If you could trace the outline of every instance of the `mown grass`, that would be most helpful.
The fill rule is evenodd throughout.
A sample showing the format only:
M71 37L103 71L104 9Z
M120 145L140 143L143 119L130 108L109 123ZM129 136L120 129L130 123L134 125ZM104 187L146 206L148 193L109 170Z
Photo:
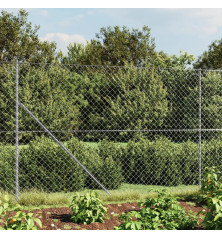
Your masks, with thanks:
M157 196L157 193L153 192L149 192L150 188L157 189L165 189L172 195L180 197L185 197L196 196L200 194L199 187L195 185L187 186L183 185L179 186L174 186L170 187L164 186L142 185L124 184L117 190L110 190L111 195L106 194L103 190L94 190L99 194L99 198L106 204L130 202L137 202L143 199ZM43 192L34 189L29 191L23 192L19 195L19 200L18 202L15 200L15 196L11 193L4 192L0 192L0 199L5 194L9 194L10 200L14 204L18 203L26 209L36 208L36 207L40 208L59 207L69 206L70 203L75 192L62 193L64 192L48 193ZM88 190L84 190L78 193L85 194Z

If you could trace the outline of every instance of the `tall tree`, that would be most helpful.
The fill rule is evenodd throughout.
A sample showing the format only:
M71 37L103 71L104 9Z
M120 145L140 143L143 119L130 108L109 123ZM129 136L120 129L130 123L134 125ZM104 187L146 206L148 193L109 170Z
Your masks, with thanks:
M45 41L41 42L37 34L38 29L39 31L39 26L35 26L33 27L31 23L27 21L28 14L25 10L21 9L16 16L11 13L5 11L1 11L0 20L0 60L6 61L11 60L16 57L21 60L26 60L34 62L52 62L55 57L56 43L50 43Z
M151 38L150 32L150 28L146 26L143 27L142 30L136 29L129 30L125 25L121 28L117 26L112 27L110 26L106 28L101 28L99 33L96 34L96 39L89 41L85 47L76 44L68 46L68 56L65 60L69 62L75 63L78 58L80 64L101 65L123 65L131 63L136 66L140 66L146 63L149 63L152 58L155 54L155 47L154 38Z
M222 69L222 38L221 40L217 40L215 41L209 46L208 51L205 51L197 60L194 65L195 68L208 69Z

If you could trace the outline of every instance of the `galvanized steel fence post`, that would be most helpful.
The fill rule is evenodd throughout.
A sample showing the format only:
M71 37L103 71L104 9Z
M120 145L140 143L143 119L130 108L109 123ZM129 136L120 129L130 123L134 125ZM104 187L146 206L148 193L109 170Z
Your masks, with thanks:
M201 95L202 91L201 86L201 70L199 70L199 91L198 89L199 93L199 118L198 116L199 120L199 131L198 129L199 135L199 153L198 157L199 173L199 187L201 187L201 135L202 137L201 132L201 106L202 108L201 103Z
M19 65L17 57L15 60L16 67L15 65L16 71L16 137L15 154L15 193L16 199L18 202L19 198L19 75L18 70L19 72Z

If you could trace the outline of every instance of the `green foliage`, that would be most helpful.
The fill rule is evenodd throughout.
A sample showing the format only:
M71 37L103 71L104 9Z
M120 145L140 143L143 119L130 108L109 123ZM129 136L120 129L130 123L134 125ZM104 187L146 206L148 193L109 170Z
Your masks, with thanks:
M202 118L202 128L207 128L218 129L222 127L221 118L222 96L222 77L220 73L216 72L202 72L202 94L201 92L202 98L202 103L201 101L202 109L201 109L203 117ZM184 110L184 117L183 124L188 126L191 128L198 128L198 116L197 112L199 104L199 96L198 98L199 90L197 83L195 87L192 88L191 87L184 98L184 105L186 106ZM208 132L204 134L204 139L208 140L216 135L220 133L212 133Z
M202 224L205 230L221 230L222 228L222 175L220 170L219 170L215 167L207 167L205 170L205 174L203 175L201 189L204 195L203 197L207 202L207 206L209 211L205 212L206 215Z
M79 86L88 80L87 76L82 76L74 72L70 72L70 71L57 65L49 65L51 66L44 65L40 68L27 64L20 64L19 70L20 82L20 100L49 130L68 130L70 131L79 129L82 121L80 109L86 107L88 102L84 98L83 92L79 90ZM11 65L7 65L0 68L0 109L3 113L0 125L0 130L11 130L15 128L15 121L13 114L15 98L15 94L14 90L15 86L15 82L13 74L15 73ZM39 126L24 110L20 109L20 130L26 131L28 126L30 130L38 130ZM31 139L32 135L28 134L21 134L20 143L22 139L27 142ZM12 135L4 136L9 143L12 138ZM71 134L64 134L65 139L69 138Z
M18 205L12 205L9 200L6 194L3 201L0 200L0 222L4 224L3 225L0 229L1 230L38 230L38 228L36 224L40 227L42 227L41 221L37 218L33 218L33 213L27 213L27 214L21 211L21 207ZM15 211L17 213L13 216L11 216L11 211Z
M195 184L198 179L198 175L196 170L198 163L198 145L189 141L184 143L175 143L166 138L162 137L152 141L147 139L143 139L136 141L129 141L122 153L121 158L123 171L126 182L131 183L144 184L153 185L151 184L160 185L172 185L187 184L187 182Z
M98 176L98 178L103 185L108 189L118 189L124 181L123 173L124 171L120 159L120 155L123 154L122 147L120 144L116 144L112 142L106 141L108 140L102 140L98 145L98 153L103 163L102 164L100 168L100 172Z
M49 138L45 137L36 137L36 139L30 142L28 147L23 147L20 149L19 176L20 188L26 190L34 188L45 192L74 191L78 191L86 187L96 189L101 189L81 167L61 148ZM115 161L113 156L106 156L101 153L97 149L87 145L86 143L80 141L76 138L72 138L66 142L65 145L76 158L108 189L117 189L123 181L122 170L121 166L118 162L118 160ZM2 189L9 190L14 190L15 185L14 180L14 169L15 151L16 150L9 146L0 146L0 185ZM100 147L100 150L105 151L105 145Z
M84 64L91 65L124 65L127 63L132 63L136 66L141 66L142 64L150 62L150 60L155 54L155 44L153 39L150 34L150 28L144 26L141 30L137 29L130 30L125 26L121 27L117 26L112 27L110 26L106 28L104 26L97 35L96 33L96 38L88 42L85 49L81 46L76 44L68 46L68 55L63 62Z
M217 40L211 43L208 48L208 51L205 51L197 60L194 65L194 66L197 70L198 68L205 69L221 69L222 67L222 46L222 39L218 40Z
M116 91L112 91L112 96L106 98L109 106L106 108L104 114L105 115L104 119L107 129L119 129L123 130L138 129L148 129L157 127L162 125L163 121L167 115L168 111L168 102L166 98L167 94L166 90L163 86L161 79L155 74L153 70L147 69L140 70L130 67L118 73L118 77L113 77L112 81L112 85Z
M129 64L126 68L116 69L108 74L110 69L107 69L107 74L94 74L90 81L83 85L84 89L88 89L85 94L85 98L88 102L88 107L82 110L89 113L86 114L82 113L85 122L84 127L88 129L100 129L102 128L110 130L130 130L149 129L155 127L161 127L169 112L167 96L167 89L165 88L161 79L156 73L154 69L148 68L136 68ZM114 137L119 141L124 141L135 134L127 132L114 132L111 134L107 134L110 138ZM93 136L97 141L98 133ZM104 134L102 136L104 139Z
M209 211L205 212L206 215L202 224L205 230L221 230L222 228L222 195L214 197L210 197L207 199L207 203Z
M80 122L80 116L79 107L81 104L81 98L76 95L76 84L71 84L71 82L75 82L78 78L78 75L70 72L58 66L51 66L47 69L37 69L33 67L29 67L27 71L27 65L26 67L26 71L19 76L22 78L20 85L20 95L21 95L20 99L33 114L45 125L51 130L55 129L66 130L74 130L79 128ZM27 125L31 124L34 129L37 129L38 127L35 122L31 118L27 116L27 113L22 111L21 119L23 119L20 125L21 129ZM22 64L20 70L23 71L25 66Z
M151 141L145 138L138 140L125 143L116 143L104 140L99 143L94 147L84 142L80 141L76 138L72 138L64 143L65 145L80 162L108 189L116 189L120 187L122 183L152 185L173 186L190 184L194 185L198 185L198 144L190 141L179 143L175 143L166 138L162 137ZM48 192L69 191L77 191L84 188L97 189L101 189L59 146L50 139L43 137L37 138L28 145L20 148L20 172L19 176L20 186L23 189L29 189L34 188ZM0 145L0 185L2 189L14 190L14 167L15 149L10 146ZM208 142L203 142L202 161L202 167L210 165L214 162L218 169L222 168L221 160L222 146L222 141L219 137Z
M27 149L22 149L20 153L21 160L20 165L20 181L21 187L27 188L35 188L40 189L47 192L66 191L77 191L83 189L87 181L87 175L79 165L73 161L73 159L66 154L63 149L62 149L50 139L45 137L41 137L31 142ZM95 149L91 148L83 143L80 142L76 139L72 139L67 142L67 147L79 161L87 167L92 172L93 167L92 166L96 167L95 163L99 164L99 159Z
M67 56L63 56L62 59L62 63L65 64L82 64L84 63L84 59L86 56L86 49L84 45L79 43L75 43L74 41L73 46L71 42L67 48Z
M10 190L8 191L14 190L15 186L15 175L13 166L15 161L15 151L11 146L7 146L3 145L0 144L0 188L3 190Z
M42 42L38 37L37 31L39 30L39 26L35 26L33 27L31 23L27 21L28 16L28 12L22 9L19 11L17 16L15 16L11 13L5 11L1 11L0 20L0 60L8 61L13 60L15 56L20 60L26 60L31 61L36 63L39 62L52 62L55 58L56 53L55 52L56 48L56 44L47 42L46 41Z
M206 167L205 170L205 172L202 178L201 191L205 194L211 197L213 197L217 196L222 195L222 176L221 172L218 168L214 167Z
M115 227L114 229L121 230L177 230L194 229L195 226L199 224L195 216L191 213L187 213L183 207L179 205L176 198L168 196L164 190L160 191L156 191L159 197L150 199L150 198L146 199L145 202L139 203L139 206L144 206L138 211L132 211L129 213L124 213L119 217L122 222L119 227Z
M73 213L71 218L73 222L78 223L82 223L87 224L97 222L104 222L104 217L107 212L107 208L103 206L102 201L98 198L98 194L97 194L93 192L89 192L84 195L76 194L73 197L73 199L70 205L72 212Z

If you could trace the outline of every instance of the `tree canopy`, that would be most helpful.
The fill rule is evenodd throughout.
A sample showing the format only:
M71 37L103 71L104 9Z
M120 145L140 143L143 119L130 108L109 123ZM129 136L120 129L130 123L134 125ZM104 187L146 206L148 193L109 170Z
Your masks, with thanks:
M76 62L78 59L82 64L99 65L120 65L120 66L131 63L136 66L140 66L145 64L149 62L155 54L155 47L154 38L151 37L150 30L149 26L143 26L142 30L136 29L129 30L126 26L121 27L117 26L113 27L109 26L106 28L104 27L100 29L100 32L96 34L96 38L88 42L86 46L75 44L68 46L68 56L64 61L72 62Z
M222 67L222 38L221 40L217 40L213 42L213 43L209 45L208 51L205 51L197 60L194 65L195 68L208 69L221 69Z
M31 23L27 19L29 13L22 9L20 9L16 17L14 14L5 11L1 11L0 20L0 60L8 61L16 57L20 60L25 60L33 62L52 62L56 54L55 52L56 48L56 44L54 42L50 43L46 41L42 42L39 38L37 32L40 27L35 25L34 28Z

